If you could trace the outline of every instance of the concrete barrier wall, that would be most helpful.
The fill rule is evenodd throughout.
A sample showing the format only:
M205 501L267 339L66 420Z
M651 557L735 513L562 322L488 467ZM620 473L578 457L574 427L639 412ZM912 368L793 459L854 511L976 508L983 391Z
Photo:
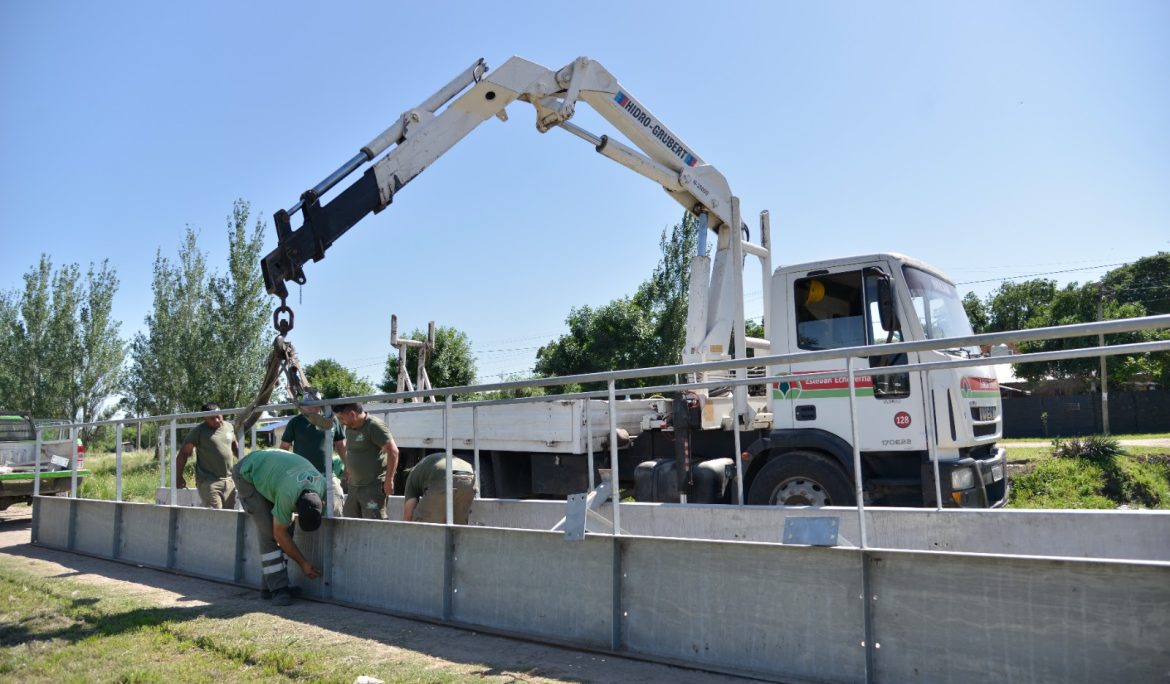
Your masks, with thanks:
M966 555L878 552L869 557L872 581L870 588L874 629L874 681L881 682L1128 682L1166 682L1170 674L1170 569L1166 565L1011 558Z
M121 507L121 549L118 558L124 560L148 566L167 567L168 557L170 508L148 504L130 503L116 504Z
M204 508L176 507L174 511L176 515L174 537L173 565L187 573L230 582L235 581L237 549L237 522L241 517L233 511L215 510Z
M840 682L865 682L865 660L861 560L859 554L848 550L737 543L631 538L622 540L622 637L628 649L640 654L740 671L752 671L782 678Z
M1170 562L1097 560L925 551L806 547L774 543L784 519L751 510L725 514L741 528L771 538L773 543L636 536L588 535L584 541L568 542L561 533L491 527L456 527L330 518L318 533L296 533L303 552L326 573L321 580L305 580L294 566L289 574L315 598L695 666L800 682L1165 681L1170 668ZM258 587L259 565L253 525L243 513L47 498L37 499L33 526L38 544L95 554ZM1060 549L1060 540L1041 540L1045 532L1065 538L1135 527L1160 540L1163 527L1141 527L1167 517L982 513L988 518L967 521L966 529L997 529L996 537ZM933 546L959 536L955 515L882 511L874 514L874 525L886 538ZM675 533L689 526L712 524L714 512L683 509L672 527L666 507L622 507L623 527ZM553 508L523 507L530 519L551 514ZM499 515L491 506L476 504L482 514Z
M461 527L454 529L452 619L468 624L481 625L532 636L608 649L613 645L615 587L614 583L615 561L614 541L607 537L591 537L576 543L565 542L563 533L510 530L490 528Z
M866 509L868 547L908 550L1170 561L1170 511L980 510L880 509ZM838 517L841 544L856 546L860 544L860 528L856 508L797 509L700 505L622 503L622 529L633 535L676 538L780 543L787 517ZM563 501L476 500L472 510L471 524L528 529L549 529L566 514ZM608 504L600 510L605 517L613 518Z
M75 525L73 533L73 549L85 553L109 557L114 556L116 539L115 530L115 517L118 505L113 502L90 500L75 500L73 513Z

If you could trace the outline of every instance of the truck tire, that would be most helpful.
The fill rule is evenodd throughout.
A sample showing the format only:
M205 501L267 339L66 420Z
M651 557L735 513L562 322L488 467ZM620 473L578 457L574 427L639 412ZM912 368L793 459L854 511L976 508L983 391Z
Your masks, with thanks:
M793 451L774 456L753 479L747 498L748 505L829 506L851 506L856 504L853 489L842 468L829 457L817 452L805 451Z

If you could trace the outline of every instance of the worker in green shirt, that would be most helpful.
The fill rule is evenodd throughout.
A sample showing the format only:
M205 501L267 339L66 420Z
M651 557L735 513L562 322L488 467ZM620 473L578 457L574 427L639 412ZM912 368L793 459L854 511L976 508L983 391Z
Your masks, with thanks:
M232 424L224 421L222 414L204 417L204 422L190 430L176 458L176 486L181 489L186 488L186 481L183 473L188 459L193 450L196 454L195 469L197 489L204 506L216 509L228 508L233 510L236 505L236 494L232 480L229 475L234 459L240 453ZM219 406L214 403L205 403L200 411L219 411Z
M361 518L386 519L386 497L394 494L394 476L398 465L399 451L392 434L384 422L367 414L360 403L348 403L334 406L334 414L346 429L347 454L343 454L348 489L343 511L343 516Z
M336 417L322 417L323 407L318 405L301 407L302 412L291 419L286 425L281 438L280 449L290 450L306 458L323 474L333 471L329 478L334 494L333 515L341 516L343 502L345 497L340 485L340 475L337 471L335 450L343 457L346 453L346 445L344 429ZM321 419L325 418L328 428L317 426Z
M404 486L404 520L416 522L446 523L446 453L436 453L427 456L412 468ZM472 466L463 459L452 457L453 524L467 525L471 506L476 494L475 478Z
M274 605L288 606L296 592L289 584L284 555L297 563L306 578L313 579L320 577L320 571L306 559L297 546L290 528L295 512L300 530L311 533L320 527L322 516L322 498L325 494L325 478L306 459L294 453L276 449L253 451L235 465L232 474L243 508L251 517L255 526L259 548L262 574L262 596L270 596Z

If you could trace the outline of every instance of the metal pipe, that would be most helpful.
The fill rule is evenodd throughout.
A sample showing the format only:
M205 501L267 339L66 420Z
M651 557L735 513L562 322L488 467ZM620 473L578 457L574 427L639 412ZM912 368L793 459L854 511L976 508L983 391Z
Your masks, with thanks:
M854 365L855 359L851 356L847 361L847 368L849 395L849 415L854 465L854 476L856 504L859 521L860 537L860 548L864 550L867 546L867 532L864 512L862 474L859 431L856 408Z
M591 406L591 400L585 399L583 402L585 409L585 418L587 449L588 489L591 493L595 488L594 459L592 445Z
M177 504L177 434L177 424L176 419L171 418L169 441L170 449L170 506L176 506Z
M615 381L611 378L608 383L608 398L610 457L613 511L613 536L620 536L620 500L621 502L619 463L617 437L616 414L616 400Z
M931 371L927 370L923 373L924 391L929 408L930 420L930 425L927 426L926 435L928 450L928 456L932 464L937 510L941 510L943 506L941 495L940 470L938 448L938 424L937 409L931 381Z
M478 438L478 406L472 406L472 427L473 433L472 437L473 447L473 459L475 483L476 491L475 498L481 498L480 462L480 458Z
M70 498L77 499L77 478L79 451L77 443L78 439L78 427L74 426L70 428L70 449L72 454L71 463L71 479Z
M736 470L737 492L737 501L740 508L744 507L743 475L740 427L739 428L740 416L738 411L733 409L732 418L732 423L734 431L734 447Z
M123 436L123 423L117 423L115 430L116 451L115 455L116 461L115 483L116 493L115 502L121 502L123 494L123 446L122 442Z
M446 522L447 526L454 524L453 515L453 456L452 431L450 426L453 398L452 394L446 394L443 412L443 425L446 456L445 488L446 494Z
M36 427L34 421L33 425L35 434L34 481L33 494L34 498L40 496L41 480L41 474L42 470L41 465L42 437L42 433L41 429Z

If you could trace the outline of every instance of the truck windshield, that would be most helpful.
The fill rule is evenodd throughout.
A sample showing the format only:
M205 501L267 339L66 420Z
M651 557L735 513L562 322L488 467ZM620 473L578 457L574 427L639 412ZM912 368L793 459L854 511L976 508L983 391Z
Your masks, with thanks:
M953 285L938 277L925 271L905 265L903 269L915 311L919 320L926 339L936 339L971 336L973 331L956 289ZM962 350L969 354L978 354L978 347L968 347Z

